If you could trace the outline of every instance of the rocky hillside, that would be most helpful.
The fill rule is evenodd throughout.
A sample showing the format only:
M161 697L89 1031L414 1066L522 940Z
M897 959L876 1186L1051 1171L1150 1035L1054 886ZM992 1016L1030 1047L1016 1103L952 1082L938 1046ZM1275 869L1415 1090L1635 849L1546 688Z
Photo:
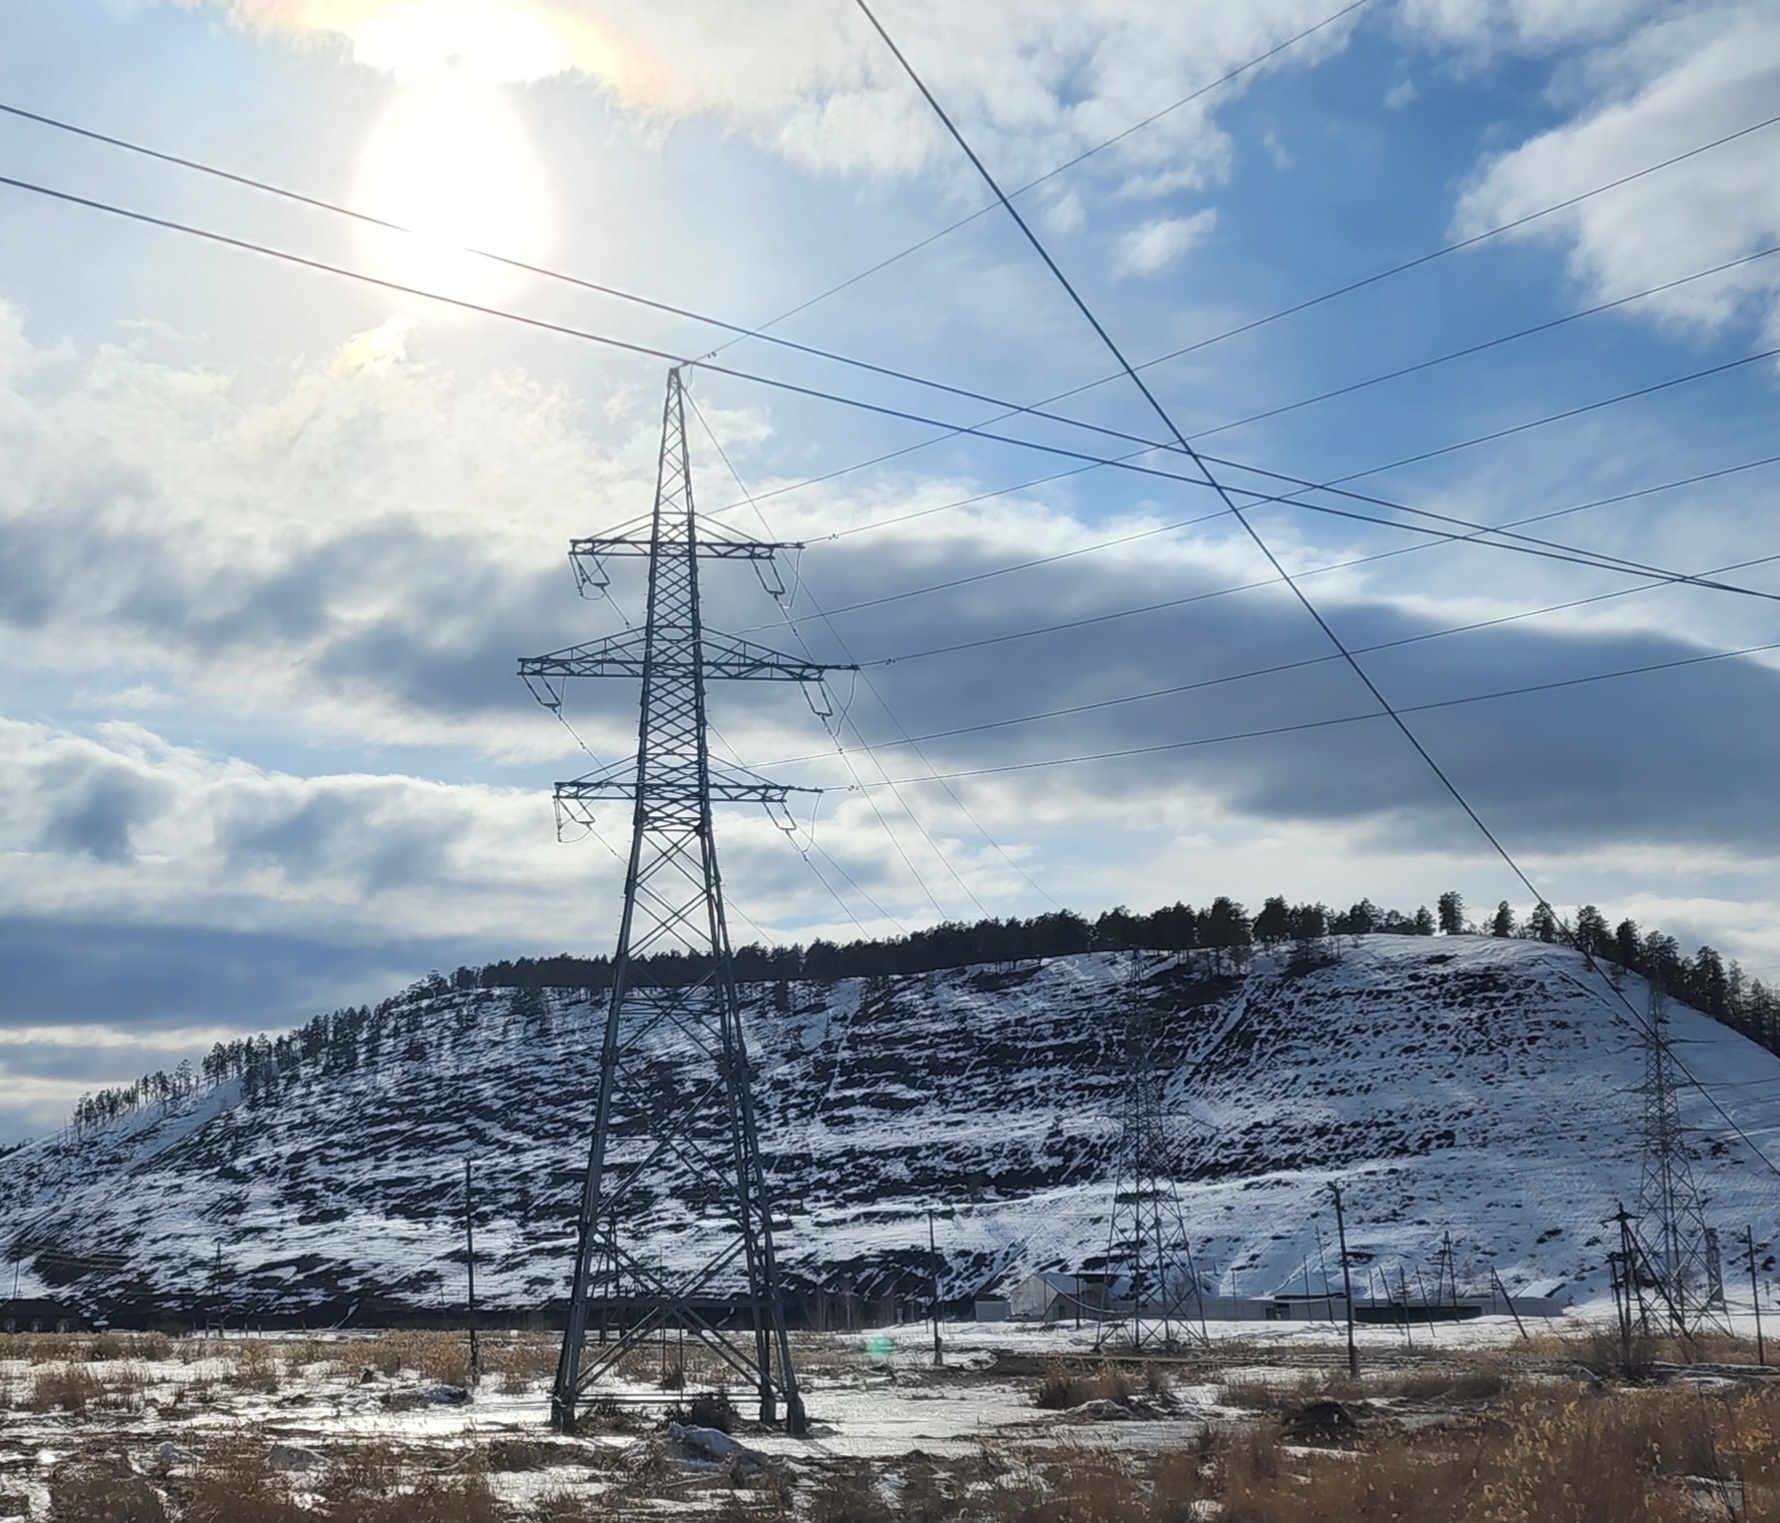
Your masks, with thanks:
M1157 1059L1166 1066L1183 1204L1202 1274L1244 1294L1322 1284L1318 1235L1333 1243L1325 1182L1343 1180L1355 1254L1378 1266L1429 1266L1449 1230L1463 1271L1493 1265L1510 1284L1566 1278L1582 1299L1606 1294L1604 1217L1638 1192L1638 1030L1602 974L1563 947L1516 940L1379 936L1343 940L1320 967L1259 959L1240 977L1170 954L1087 954L1038 964L747 990L763 1132L782 1200L784 1262L799 1282L879 1295L926 1277L926 1209L938 1206L948 1294L964 1297L1010 1269L1090 1266L1105 1250L1118 1110L1120 1000L1139 999L1155 1013ZM539 1309L563 1295L595 1076L598 1011L582 994L537 998L474 990L405 997L380 1048L343 1066L317 1057L245 1095L240 1079L36 1142L0 1160L0 1242L22 1257L26 1286L117 1313L200 1314L216 1295L236 1318L331 1320L446 1308L463 1302L461 1161L476 1163L478 1294L490 1306ZM1780 1129L1780 1058L1680 1006L1672 1023L1684 1063L1759 1143ZM1776 1180L1697 1090L1681 1100L1716 1223L1775 1237ZM696 1249L700 1228L667 1172L647 1227L652 1251L669 1260ZM1645 989L1631 977L1625 996L1642 1011Z

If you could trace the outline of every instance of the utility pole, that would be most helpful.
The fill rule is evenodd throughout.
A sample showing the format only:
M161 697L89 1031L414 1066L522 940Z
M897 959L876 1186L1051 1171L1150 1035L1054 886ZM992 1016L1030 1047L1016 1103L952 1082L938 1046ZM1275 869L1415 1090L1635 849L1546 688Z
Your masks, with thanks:
M787 1431L800 1435L808 1426L792 1363L774 1231L774 1209L764 1164L712 822L715 803L757 803L784 816L792 790L710 756L705 687L713 679L775 680L819 687L827 667L704 628L699 587L700 561L747 561L771 593L784 589L770 574L774 554L801 546L747 540L701 521L695 511L680 370L668 372L654 509L647 533L620 532L571 541L570 560L584 595L605 595L609 560L638 557L648 566L647 614L643 627L520 662L519 673L539 702L560 714L567 680L591 676L641 679L637 757L555 785L558 824L591 825L594 802L615 799L631 804L632 828L610 994L603 1027L589 1151L579 1207L567 1322L552 1398L553 1423L569 1432L590 1389L660 1326L690 1327L728 1368L756 1385L762 1422L776 1422L781 1400ZM712 1224L695 1250L671 1271L652 1261L640 1234L672 1166L691 1175L686 1184L711 1202ZM590 1310L614 1302L622 1274L637 1286L638 1310L613 1341L586 1348ZM667 1106L647 1084L665 1032L690 1050L676 1103ZM634 1153L613 1143L615 1117L639 1118L646 1134ZM709 1315L713 1298L746 1316L751 1334L740 1337Z
M1493 1263L1489 1268L1492 1279L1519 1331L1523 1341L1530 1341L1530 1337L1515 1306L1513 1301Z
M473 1230L473 1202L470 1158L464 1159L464 1201L466 1244L466 1259L468 1283L468 1327L470 1382L473 1387L479 1385L481 1368L477 1321L474 1270L475 1256Z
M1632 1363L1632 1339L1634 1323L1634 1297L1636 1301L1636 1323L1641 1330L1648 1331L1648 1314L1644 1303L1640 1270L1639 1240L1634 1230L1634 1219L1621 1202L1612 1220L1618 1224L1621 1245L1618 1257L1619 1282L1623 1293L1621 1312L1622 1349L1626 1368L1630 1370Z
M1355 1334L1354 1307L1350 1265L1345 1231L1344 1206L1339 1184L1331 1181L1330 1188L1334 1202L1341 1267L1343 1271L1346 1312L1346 1334L1349 1374L1351 1379L1357 1380L1361 1374Z
M1765 1353L1756 1269L1755 1246L1751 1226L1746 1226L1745 1235L1756 1333L1758 1365L1765 1367Z
M934 1223L934 1210L930 1207L927 1212L931 1275L931 1309L933 1352L933 1366L940 1367L944 1364L940 1331L940 1287L939 1264L936 1245Z

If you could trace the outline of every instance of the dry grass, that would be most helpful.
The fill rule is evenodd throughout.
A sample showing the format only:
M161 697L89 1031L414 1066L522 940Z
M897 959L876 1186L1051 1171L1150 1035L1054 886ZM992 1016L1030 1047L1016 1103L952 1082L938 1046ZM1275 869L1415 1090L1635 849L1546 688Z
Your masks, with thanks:
M1487 1358L1452 1364L1430 1364L1405 1370L1365 1372L1357 1382L1342 1374L1301 1374L1290 1380L1274 1381L1247 1379L1220 1383L1220 1397L1225 1405L1255 1412L1278 1413L1293 1411L1310 1402L1325 1399L1349 1403L1383 1399L1399 1399L1448 1405L1487 1402L1501 1397L1510 1390L1514 1377L1509 1369Z
M31 1364L135 1360L140 1361L159 1361L172 1358L180 1345L166 1335L158 1333L127 1334L101 1332L97 1333L20 1333L0 1337L0 1352L6 1359Z
M1110 1400L1126 1406L1131 1401L1134 1388L1128 1373L1109 1360L1092 1369L1058 1358L1047 1365L1033 1396L1034 1405L1047 1410L1064 1410L1076 1407L1090 1400Z
M281 1369L277 1351L271 1344L258 1340L244 1340L230 1345L231 1367L224 1380L234 1389L266 1395L277 1394L281 1384Z
M504 1338L496 1336L483 1339L481 1350L482 1367L485 1378L494 1380L502 1394L516 1395L523 1394L554 1378L562 1340L552 1335L515 1334Z
M148 1383L146 1373L139 1365L125 1364L102 1374L83 1364L68 1363L46 1366L36 1371L25 1404L27 1410L38 1414L56 1410L71 1414L82 1414L94 1409L125 1411L141 1410Z
M1127 1471L1114 1477L1098 1457L1081 1460L1070 1475L1052 1477L1043 1505L1003 1517L1082 1520L1117 1517L1160 1520L1187 1516L1188 1504L1206 1497L1220 1502L1227 1523L1650 1523L1696 1523L1699 1518L1762 1519L1780 1516L1780 1393L1759 1390L1728 1397L1675 1387L1664 1391L1547 1391L1514 1393L1468 1427L1384 1431L1341 1455L1322 1455L1282 1446L1280 1425L1273 1417L1213 1439L1197 1466L1183 1452L1167 1457L1145 1484Z
M1758 1363L1755 1341L1710 1329L1684 1338L1668 1332L1635 1332L1630 1344L1630 1356L1614 1328L1599 1324L1573 1332L1543 1332L1518 1347L1529 1356L1549 1361L1576 1363L1603 1377L1626 1376L1644 1379L1657 1364L1709 1363L1753 1366ZM1769 1350L1768 1364L1780 1367L1780 1353Z
M52 1478L49 1523L166 1523L169 1514L160 1496L148 1482L132 1473L127 1460L120 1455L84 1457L60 1466Z
M403 1454L385 1442L345 1444L328 1449L323 1470L294 1480L309 1495L301 1505L292 1495L293 1479L268 1468L265 1446L236 1438L216 1447L192 1474L169 1485L178 1502L180 1523L512 1523L511 1515L500 1510L478 1455L467 1466L450 1472L422 1467L416 1454Z

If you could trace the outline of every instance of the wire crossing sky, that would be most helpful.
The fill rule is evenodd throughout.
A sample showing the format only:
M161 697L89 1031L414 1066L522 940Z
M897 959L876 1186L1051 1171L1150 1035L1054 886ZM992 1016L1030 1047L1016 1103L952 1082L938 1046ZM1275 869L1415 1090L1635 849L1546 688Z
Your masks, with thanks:
M71 0L11 18L0 97L0 425L10 469L0 487L0 743L8 747L0 933L15 978L0 1017L1 1135L58 1124L80 1091L460 963L607 945L621 868L599 844L552 840L549 783L628 749L635 715L595 694L553 723L511 678L512 653L593 639L643 598L621 575L600 603L569 600L561 546L647 509L663 370L698 356L694 482L705 513L807 545L783 588L725 578L714 627L782 630L818 659L866 666L827 706L724 697L713 717L727 755L829 791L790 836L746 813L722 822L736 913L765 940L891 932L941 919L1269 896L1415 906L1455 887L1477 908L1530 892L1464 825L1343 670L1345 648L1560 912L1587 900L1780 977L1772 770L1780 551L1771 515L1780 192L1771 172L1780 24L1771 4L1609 4L1574 13L1384 0L1078 6L1064 28L1041 7L871 7L1031 235L1029 242L856 9L801 0L746 16L706 0L261 3ZM1129 365L1118 365L1033 251L1037 243Z

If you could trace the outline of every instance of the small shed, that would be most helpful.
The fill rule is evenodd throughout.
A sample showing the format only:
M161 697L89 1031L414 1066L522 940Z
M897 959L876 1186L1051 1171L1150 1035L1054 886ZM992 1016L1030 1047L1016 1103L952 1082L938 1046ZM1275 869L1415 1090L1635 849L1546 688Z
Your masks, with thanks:
M1572 1303L1572 1286L1563 1279L1548 1279L1529 1283L1523 1287L1508 1289L1514 1310L1525 1316L1549 1317L1559 1313ZM1507 1310L1498 1292L1492 1299L1491 1311L1500 1313Z
M1108 1307L1107 1288L1104 1276L1071 1275L1055 1271L1039 1271L1028 1275L1013 1285L1008 1294L1010 1314L1016 1320L1034 1320L1049 1323L1067 1320L1098 1319L1104 1315Z

